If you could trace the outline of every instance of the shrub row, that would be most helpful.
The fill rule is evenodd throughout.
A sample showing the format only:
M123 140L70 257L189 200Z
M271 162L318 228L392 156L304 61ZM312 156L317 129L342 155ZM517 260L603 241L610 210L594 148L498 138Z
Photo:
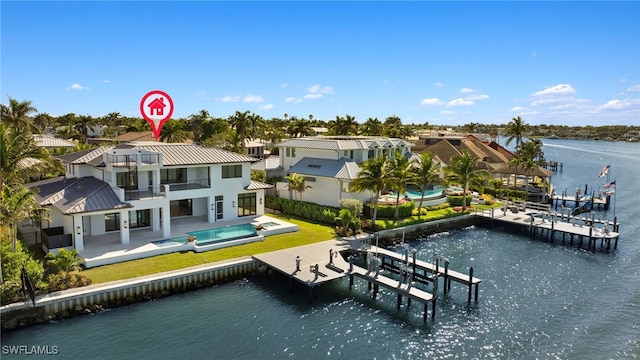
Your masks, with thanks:
M395 213L396 205L378 205L377 215L377 219L391 218L395 218ZM415 203L413 201L409 201L399 206L399 218L405 218L411 216L412 212L415 207ZM373 213L374 205L373 203L366 203L363 210L364 216L371 219Z
M448 196L448 201L452 207L458 206L462 206L463 204L463 196ZM467 196L466 197L466 206L470 206L473 197L469 195Z
M326 206L308 202L287 199L267 195L269 196L265 196L265 207L308 220L329 225L334 225L340 209L334 207Z
M507 195L512 198L523 199L525 199L526 195L526 192L522 190L504 189L500 189L490 188L488 187L484 189L484 193L487 194L491 195L495 198L503 198Z

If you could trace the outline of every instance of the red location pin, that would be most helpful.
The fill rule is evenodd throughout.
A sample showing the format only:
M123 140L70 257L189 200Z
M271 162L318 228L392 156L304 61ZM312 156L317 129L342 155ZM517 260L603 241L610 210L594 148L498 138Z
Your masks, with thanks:
M157 142L160 135L161 129L164 123L169 120L173 112L174 108L173 102L170 96L164 92L159 90L155 90L147 93L142 99L140 103L140 111L144 119L151 125L154 136Z

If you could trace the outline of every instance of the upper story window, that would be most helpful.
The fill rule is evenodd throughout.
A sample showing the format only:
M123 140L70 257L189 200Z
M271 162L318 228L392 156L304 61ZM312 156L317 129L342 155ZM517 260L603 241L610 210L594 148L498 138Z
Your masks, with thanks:
M228 178L238 178L242 177L242 165L223 165L222 168L222 177L223 179Z
M295 148L292 148L286 147L285 153L286 155L286 157L295 157Z
M160 169L161 184L187 183L187 168L170 168L168 169Z

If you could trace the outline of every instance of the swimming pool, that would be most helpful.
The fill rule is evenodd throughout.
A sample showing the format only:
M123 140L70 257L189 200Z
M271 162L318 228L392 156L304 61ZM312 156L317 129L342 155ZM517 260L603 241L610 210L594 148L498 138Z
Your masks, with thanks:
M196 244L201 245L209 244L244 238L253 237L258 236L254 225L250 224L240 224L238 225L232 225L218 228L189 232L187 234L195 237Z
M405 190L405 195L412 200L418 200L423 197L424 199L437 198L442 197L444 189L443 187L435 187L434 189L425 191L424 196L423 196L418 188L414 187L408 187L406 191ZM391 195L396 196L395 191Z

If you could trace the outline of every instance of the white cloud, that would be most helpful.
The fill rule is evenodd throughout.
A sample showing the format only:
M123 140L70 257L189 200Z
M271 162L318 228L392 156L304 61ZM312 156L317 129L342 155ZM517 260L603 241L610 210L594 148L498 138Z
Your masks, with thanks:
M302 102L302 99L294 97L288 97L284 99L285 103L292 103L296 104Z
M240 100L240 96L226 96L221 99L222 102L238 102Z
M453 114L453 111L448 110L444 110L439 113L442 115L449 115Z
M264 101L262 97L258 95L255 95L249 94L245 96L242 101L245 103L260 103Z
M544 90L538 91L531 95L535 97L554 96L560 94L573 94L577 92L571 85L565 84L559 84L549 87L545 88Z
M570 102L575 100L575 98L573 97L545 97L545 98L534 100L531 105L533 106L537 106L550 104L554 104L564 102Z
M629 92L640 92L640 84L636 84L638 85L635 85L628 87L626 91Z
M77 91L88 90L91 88L83 86L77 83L75 83L68 87L67 86L67 90L73 90Z
M468 88L465 87L465 88L460 89L459 92L463 94L471 93L475 92L475 90Z
M475 104L473 101L466 100L462 98L458 98L450 101L446 104L446 107L454 107L467 106L471 106Z
M426 98L421 101L421 105L426 106L436 106L441 105L445 102L437 98Z
M465 99L471 101L484 100L489 98L489 96L488 95L480 94L477 94L466 97Z
M516 106L512 108L511 107L510 111L514 111L516 112L525 110L525 108L521 106Z
M271 104L265 104L267 105L260 106L259 109L262 110L270 110L274 108L275 107Z
M325 94L332 94L333 90L331 86L326 86L322 87L321 85L316 84L306 89L307 95L304 96L304 99L316 99L320 98Z
M283 88L288 87L288 85L289 84L284 83L279 86Z
M111 83L111 81L107 79L105 79L104 81L103 79L103 83L107 84Z
M442 87L443 85L443 83L441 82L436 82L432 85L436 87Z
M617 110L627 108L634 104L633 103L633 102L629 100L611 100L609 101L603 105L599 106L598 109L602 109L607 110L612 109Z

